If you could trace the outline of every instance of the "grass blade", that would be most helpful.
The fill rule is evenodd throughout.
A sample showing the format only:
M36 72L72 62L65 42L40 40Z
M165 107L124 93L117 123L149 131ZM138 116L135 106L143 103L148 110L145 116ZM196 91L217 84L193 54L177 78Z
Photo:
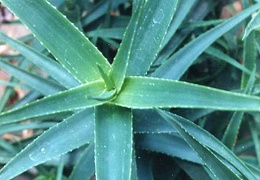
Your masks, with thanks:
M98 179L105 179L116 180L120 179L129 180L131 176L132 149L133 142L132 131L132 113L130 109L119 107L113 105L107 104L108 105L97 106L95 110L95 155L96 177Z
M32 167L42 163L55 157L62 155L91 141L93 138L94 122L93 109L88 109L74 115L53 127L47 131L37 138L22 151L9 162L5 167L1 169L0 174L0 179L11 179Z
M100 65L107 74L111 66L103 56L89 40L71 23L60 13L47 2L49 1L41 0L25 0L21 1L11 0L1 0L1 2L9 8L31 31L43 44L58 60L72 75L82 83L84 83L96 80L100 78L99 72L96 66L96 63Z

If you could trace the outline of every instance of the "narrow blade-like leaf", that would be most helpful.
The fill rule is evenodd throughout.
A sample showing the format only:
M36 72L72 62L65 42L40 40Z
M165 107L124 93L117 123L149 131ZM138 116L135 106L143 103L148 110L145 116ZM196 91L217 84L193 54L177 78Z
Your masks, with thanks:
M254 175L242 161L238 158L226 147L217 139L212 135L200 127L185 119L179 116L164 111L163 113L166 118L171 121L175 121L187 132L192 135L192 137L204 146L209 148L213 153L214 150L214 153L223 158L223 163L224 163L229 166L231 165L237 169L242 174L249 179L256 179Z
M195 139L196 138L179 123L170 118L170 117L166 112L160 111L159 112L179 133L183 138L196 153L200 158L205 165L213 175L216 179L243 179L239 175L234 172L227 166L213 153L212 153L210 149L201 144L199 140Z
M96 80L100 78L99 72L96 66L97 63L103 68L106 73L108 73L110 66L108 62L91 42L70 22L60 13L47 2L49 1L41 0L25 0L21 1L11 0L1 0L1 2L9 8L31 31L43 44L58 60L72 75L82 83L84 83Z
M24 106L18 109L13 110L5 112L0 115L0 124L4 124L9 123L16 122L30 118L51 114L62 112L69 111L76 109L86 108L102 104L106 102L105 100L101 101L92 97L97 97L103 92L105 84L101 81L96 81L91 83L79 86L75 88L53 95L31 103Z
M258 11L257 14L256 13L248 24L245 30L243 37L243 39L247 38L248 35L254 30L258 30L260 26L260 11Z
M130 109L115 106L110 104L105 105L97 106L95 110L95 156L96 178L101 179L120 180L118 179L126 180L130 180L131 174L132 148L133 143L132 130L132 113Z
M74 167L69 179L72 180L82 180L91 179L95 172L94 155L94 142L90 143L83 153Z
M37 138L22 151L9 162L0 172L0 179L10 179L16 176L32 167L42 163L55 157L62 155L91 141L93 138L94 122L93 109L88 109L74 115L53 127L47 131Z
M0 58L0 67L7 71L7 72L11 74L18 79L24 82L34 89L35 90L45 95L48 95L56 93L61 91L65 89L64 87L59 84L44 78L28 72L15 66L10 64L6 62Z
M130 77L126 79L121 91L118 95L113 101L113 103L121 106L135 108L163 108L172 107L195 108L202 108L223 110L236 111L260 111L260 97L246 95L217 89L207 87L184 82L178 81L157 79L153 78L141 77Z
M47 57L28 46L24 44L9 37L2 33L0 33L0 39L21 53L25 57L46 72L54 79L61 84L68 88L77 86L79 83L70 73L59 64L55 61L52 59Z
M152 76L178 80L190 66L205 49L207 48L215 41L224 34L240 23L255 11L259 9L260 7L260 3L256 3L258 4L253 5L240 13L240 14L221 24L201 35L197 38L192 41L181 49L161 65L152 75Z

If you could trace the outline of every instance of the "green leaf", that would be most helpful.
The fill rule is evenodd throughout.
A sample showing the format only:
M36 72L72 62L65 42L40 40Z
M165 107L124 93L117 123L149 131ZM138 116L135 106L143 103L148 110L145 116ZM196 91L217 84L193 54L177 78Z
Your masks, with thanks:
M167 0L165 1L139 1L137 10L135 11L127 28L121 45L115 58L111 71L111 75L115 82L118 92L121 88L125 75L145 75L158 53L160 46L165 35L168 29L170 23L174 15L178 1Z
M223 144L225 144L228 148L232 150L237 140L238 132L239 134L239 129L241 125L242 119L244 115L244 112L234 112L230 121L227 127L225 132L224 133L222 140ZM254 69L250 76L247 86L245 90L245 94L251 94L252 89L254 84L255 78L255 69Z
M223 163L221 159L220 159L207 147L200 143L200 141L193 136L190 131L186 131L188 130L180 123L174 119L164 111L158 111L165 119L168 122L176 129L183 138L189 145L198 155L207 168L208 168L216 179L241 179L243 178L238 176L240 175L234 172L227 166Z
M145 133L143 134L139 134L135 135L135 142L137 147L150 151L162 153L173 157L177 157L181 159L200 164L202 163L201 159L198 156L189 146L179 135L173 134L159 134L161 133L155 134L149 133Z
M184 1L179 1L178 7L176 8L176 12L173 18L166 35L165 36L162 43L162 47L166 46L182 23L189 12L190 14L192 7L198 2L195 0L190 0L189 3L188 3Z
M55 82L49 80L44 78L28 72L17 67L6 62L2 59L0 57L0 67L2 68L11 74L18 79L24 82L34 89L35 90L45 95L48 95L56 93L61 91L65 89L65 88Z
M130 53L128 69L126 74L127 76L145 75L156 57L159 51L164 37L167 32L169 26L178 6L179 0L166 0L162 1L146 1L143 8L142 13L138 22L138 31L134 34L132 38L134 38L133 45ZM127 41L127 39L124 40Z
M0 135L2 135L8 133L20 131L28 129L46 129L56 124L57 123L47 122L40 122L42 123L36 122L31 122L29 123L18 124L14 124L2 125L0 128Z
M18 17L20 21L24 23L31 31L43 44L58 60L72 75L82 83L84 83L100 79L100 75L98 70L96 64L100 65L107 74L109 72L110 66L108 62L92 43L70 22L60 13L47 2L49 1L41 0L25 0L21 1L11 0L0 0L6 6Z
M134 39L136 35L139 19L143 9L143 2L142 0L138 2L138 7L136 11L134 13L127 28L126 29L123 39L123 41L120 46L117 53L111 68L110 76L113 80L115 84L117 91L119 92L121 88L124 81L127 69L129 63L130 55L133 50L132 49Z
M215 156L218 155L218 157L222 157L222 163L226 164L225 165L225 166L229 166L231 165L236 168L239 172L249 179L256 179L254 175L243 162L226 147L217 139L212 135L200 127L185 119L179 116L164 111L163 113L166 118L171 121L176 121L174 122L179 124L177 125L182 127L181 128L186 130L187 133L191 134L192 137L202 145L210 149L210 151L214 152Z
M123 37L125 30L125 28L113 28L105 29L99 28L101 29L94 30L86 33L87 37L94 37L109 38L121 40Z
M227 21L221 24L201 35L189 43L177 52L158 68L156 70L152 75L152 76L178 80L190 66L205 49L207 48L215 41L224 34L240 23L255 11L259 9L260 7L260 3L256 3L258 4L253 5L234 17Z
M100 101L89 97L94 96L98 96L103 92L105 84L101 81L96 81L91 83L79 86L75 88L65 91L59 93L51 96L48 96L40 100L35 101L20 108L2 113L0 116L0 124L4 124L9 123L16 122L30 118L37 117L45 115L74 110L84 108L91 107L105 103L105 101Z
M117 105L134 108L166 108L170 107L195 108L202 108L222 110L237 111L260 111L260 98L255 96L251 96L242 94L225 91L198 85L179 81L156 79L157 78L139 77L130 77L125 79L125 82L120 93L118 95L112 102Z
M94 155L94 144L93 142L88 145L88 146L84 151L83 153L74 167L69 179L72 180L82 180L91 179L95 172Z
M52 59L49 58L40 53L28 46L24 44L9 37L2 33L0 33L0 39L21 53L25 57L39 67L46 72L54 79L61 84L68 88L73 87L79 85L79 82L75 80L72 75L59 64Z
M255 13L254 15L246 27L244 34L242 39L243 39L247 38L250 33L254 30L259 30L260 24L260 11L258 11L256 15Z
M95 157L96 179L108 179L115 180L122 179L126 180L130 179L131 175L132 149L133 142L132 131L132 113L130 109L115 106L110 104L98 106L95 109Z
M37 138L16 156L6 165L1 169L0 174L0 179L11 179L32 167L47 161L55 157L62 155L91 141L93 138L94 122L93 109L87 109L76 114L67 119L53 127L41 135Z
M102 16L106 14L109 9L110 3L110 1L104 0L102 1L101 1L90 10L85 17L83 17L82 21L82 25L84 26L88 25ZM127 1L125 0L115 0L117 1L112 1L112 8L116 8L119 5ZM84 3L86 3L85 1Z
M159 133L157 134L167 133L167 134L176 132L175 129L170 126L156 111L156 110L151 109L147 110L133 110L133 122L134 132L137 133L153 133L151 134Z
M257 127L257 123L255 122L251 122L253 121L249 122L249 125L253 140L256 154L257 162L258 166L260 162L260 150L259 135L259 128Z
M247 85L251 74L256 65L256 55L257 55L255 34L253 31L245 40L243 46L244 44L243 53L243 64L246 68L250 70L251 72L250 74L242 73L241 84L241 88L246 88Z
M224 61L241 70L242 71L247 74L250 74L250 72L246 67L242 65L234 59L227 55L221 51L213 47L210 47L206 49L205 52L206 53L219 59Z

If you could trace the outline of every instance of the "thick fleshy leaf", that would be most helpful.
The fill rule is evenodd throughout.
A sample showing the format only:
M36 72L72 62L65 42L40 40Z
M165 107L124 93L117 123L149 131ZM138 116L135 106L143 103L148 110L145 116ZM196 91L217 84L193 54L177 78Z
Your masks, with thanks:
M110 67L109 63L91 42L70 22L60 13L47 2L49 1L41 0L25 0L21 1L11 0L1 0L1 2L9 8L30 30L43 44L58 60L72 75L82 83L84 83L100 79L100 75L97 68L97 64L101 66L106 73L109 71Z
M121 91L118 95L112 102L115 104L126 107L137 108L163 108L172 107L195 108L202 108L223 110L236 111L260 111L260 98L255 96L251 96L242 94L225 91L207 87L184 82L179 81L156 79L157 78L139 77L128 77L125 81Z
M22 151L9 162L5 167L1 169L0 174L0 179L10 179L16 176L32 167L47 161L48 160L66 153L87 143L93 140L94 122L94 118L93 109L88 109L74 115L53 127L47 131L37 138Z
M115 106L111 104L104 104L106 105L97 106L95 110L95 159L96 179L105 179L116 180L120 179L129 180L131 177L131 169L132 155L133 151L132 148L133 143L132 122L132 113L130 109Z
M132 48L135 36L136 36L137 31L138 23L140 20L140 16L142 12L144 4L142 0L138 2L138 7L136 11L134 13L127 28L126 29L123 39L123 41L120 46L113 63L111 69L110 76L114 82L118 92L119 92L121 88L124 81L127 69L129 63L130 55L133 50Z
M176 15L174 16L172 21L167 32L167 33L164 38L162 43L162 47L163 47L168 43L184 20L185 18L191 10L192 8L197 2L196 0L190 0L189 3L188 3L184 1L179 1L178 8L176 8Z
M145 75L156 57L159 51L164 37L167 32L169 26L173 17L174 17L178 4L179 0L165 0L163 1L145 1L145 2L140 19L138 23L138 30L136 34L133 38L134 38L132 49L129 59L129 63L126 75L128 76L132 76Z
M162 116L168 120L169 123L169 119L171 123L173 120L175 124L177 123L181 128L185 130L186 133L190 134L190 136L200 144L205 147L206 147L212 152L214 152L215 156L219 158L225 165L226 166L235 168L237 168L232 170L234 171L238 170L241 174L249 179L256 179L254 175L243 162L226 147L217 139L212 135L200 127L185 119L179 116L170 113L165 111L159 111L164 115Z
M119 91L122 85L125 75L145 75L156 56L159 50L163 39L168 29L170 23L174 15L176 8L178 4L178 0L165 0L163 1L139 1L139 6L131 19L129 26L126 30L124 38L122 43L115 58L111 71L111 75L115 82L117 88Z
M30 118L51 114L68 111L72 111L72 110L90 107L101 104L105 103L105 100L99 100L94 97L98 97L103 92L105 84L101 81L96 81L91 83L79 86L75 88L50 96L48 96L40 100L35 101L20 108L2 113L0 116L0 124L4 124L9 123L16 122ZM105 93L102 95L106 95L106 91Z
M28 46L24 44L9 37L2 33L0 33L0 39L21 53L25 57L39 67L46 72L54 79L61 84L68 88L78 86L79 82L75 80L72 75L59 64L55 61L40 53Z
M44 78L34 74L28 72L15 66L10 64L6 62L0 58L0 67L8 72L18 79L24 82L34 89L35 90L45 95L48 95L56 93L61 91L65 89L64 87L57 83Z
M165 133L169 134L170 133L176 133L176 130L160 116L156 111L156 110L151 109L153 110L148 109L150 110L133 110L133 120L134 133L151 133L156 134L156 133L160 134Z
M196 152L205 166L206 166L216 179L242 179L239 174L237 174L234 172L227 166L208 148L201 144L198 140L194 138L192 134L183 127L178 121L174 121L173 119L169 118L169 115L162 111L159 111L160 114L173 126L194 151Z
M69 179L72 180L82 180L91 179L95 172L94 155L94 142L90 143L83 153L74 167Z
M150 151L162 153L173 157L177 157L188 161L200 164L202 163L201 159L198 156L189 146L182 138L177 135L165 134L156 134L148 133L150 134L144 133L146 134L139 134L135 135L135 142L137 147Z
M240 23L255 11L259 9L260 7L260 3L251 6L236 16L225 22L208 31L192 41L177 52L158 68L156 70L152 75L152 76L178 80L203 51L207 48L215 41L224 34Z

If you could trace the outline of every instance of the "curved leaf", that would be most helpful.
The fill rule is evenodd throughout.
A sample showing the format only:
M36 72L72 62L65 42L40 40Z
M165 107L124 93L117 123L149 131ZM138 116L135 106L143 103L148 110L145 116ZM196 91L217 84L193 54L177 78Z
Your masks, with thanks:
M11 10L31 31L43 44L58 60L72 75L82 83L84 83L100 79L100 75L98 70L96 64L100 65L107 74L109 72L110 66L108 62L92 43L70 22L60 13L47 2L49 1L41 0L25 0L21 1L11 0L1 0L1 2Z
M159 110L164 114L163 116L172 122L173 120L176 123L188 133L197 141L202 145L207 148L211 150L210 151L214 152L215 156L218 155L218 156L223 158L222 163L229 166L231 165L237 169L238 171L249 179L257 179L254 175L242 161L238 158L226 147L217 139L212 135L198 126L187 120L179 116L163 111Z
M59 93L51 96L48 96L40 100L33 102L22 107L21 108L5 112L0 115L0 124L4 124L9 123L16 122L30 118L51 114L68 111L95 106L95 105L99 105L105 103L105 101L99 101L92 97L97 97L103 92L105 84L101 81L96 81L91 83L79 86L75 88L65 91Z
M54 82L44 78L28 72L17 67L6 62L0 58L0 67L2 68L11 74L18 79L24 82L34 89L35 90L45 95L48 95L56 93L61 91L65 89L65 88L58 84Z
M260 7L260 3L251 6L236 16L225 22L208 31L192 41L177 52L158 68L156 70L152 75L152 76L178 80L190 66L205 49L207 48L215 41L224 34L240 23L255 11L259 9Z
M55 157L62 155L89 142L94 139L93 138L94 122L93 109L87 109L76 114L67 119L51 128L47 131L37 138L16 156L5 166L1 169L0 174L0 179L10 179L16 176L32 167L47 161Z
M9 37L2 33L0 33L0 39L21 53L25 57L39 67L49 74L51 77L61 84L68 88L73 87L79 85L79 82L75 80L72 75L59 64L52 59L49 58L40 53L28 46L24 44Z

